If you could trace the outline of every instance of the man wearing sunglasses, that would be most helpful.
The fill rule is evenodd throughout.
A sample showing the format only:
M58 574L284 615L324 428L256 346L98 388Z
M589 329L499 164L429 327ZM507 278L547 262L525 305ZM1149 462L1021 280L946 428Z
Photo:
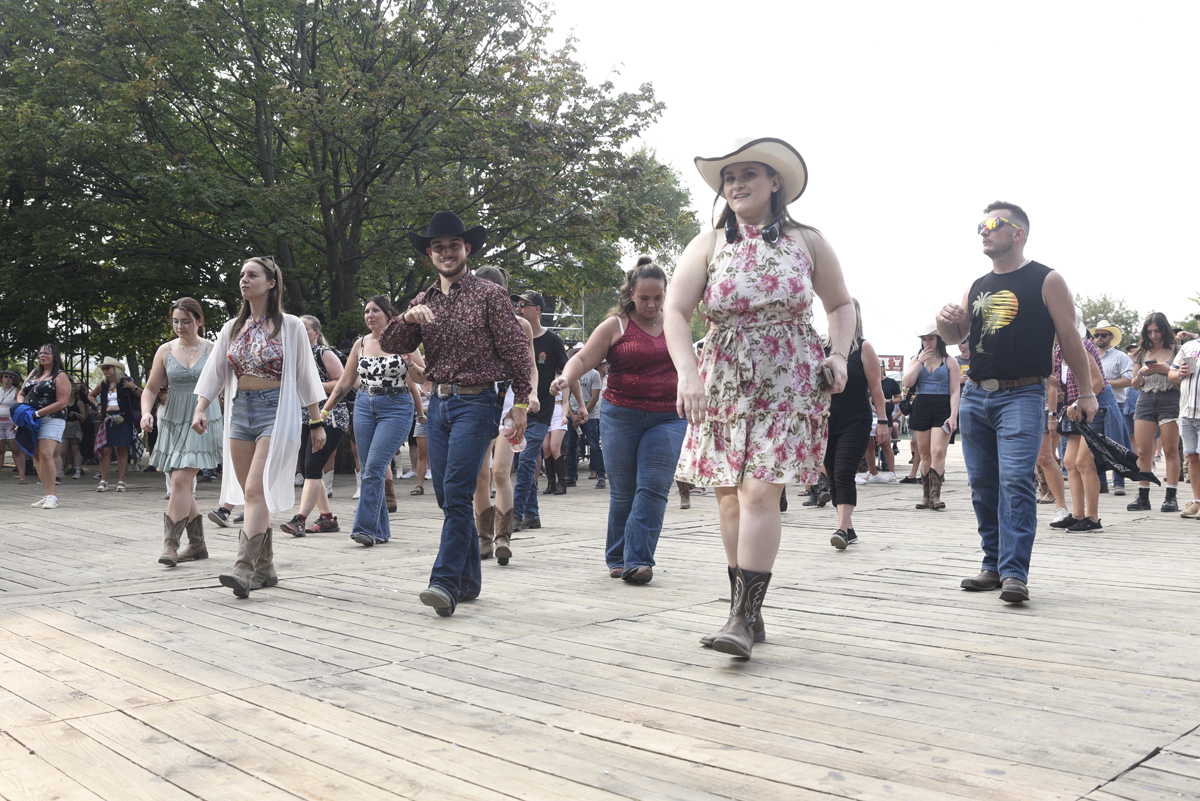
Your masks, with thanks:
M1107 398L1108 392L1102 393L1101 404L1108 407L1105 423L1105 435L1129 448L1131 431L1126 428L1121 406L1125 402L1128 388L1132 385L1133 361L1118 347L1123 339L1120 328L1103 319L1090 332L1093 344L1101 354L1101 363L1110 387L1112 398ZM1113 470L1113 495L1125 496L1125 478ZM1108 493L1107 471L1098 470L1101 493Z
M984 254L992 260L992 270L974 282L959 303L946 304L937 314L938 332L949 345L969 340L972 357L968 380L962 389L959 414L963 450L984 556L980 575L961 581L962 589L973 591L1001 590L1000 599L1014 604L1028 600L1028 571L1036 528L1035 467L1045 426L1046 380L1053 370L1053 346L1056 333L1066 362L1074 375L1089 375L1088 356L1076 327L1074 297L1060 273L1023 256L1030 225L1026 213L1014 203L994 202L983 211L987 215L977 228ZM1092 420L1098 408L1097 397L1091 391L1080 395L1076 403L1079 419Z

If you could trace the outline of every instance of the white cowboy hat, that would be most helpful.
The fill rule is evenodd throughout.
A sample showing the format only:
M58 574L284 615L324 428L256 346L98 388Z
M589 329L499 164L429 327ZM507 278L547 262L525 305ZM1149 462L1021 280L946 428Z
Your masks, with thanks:
M805 190L807 182L807 171L805 163L798 151L782 139L774 138L743 139L736 140L731 150L726 155L708 158L696 157L694 161L704 181L717 193L721 195L723 186L722 170L730 164L742 162L757 162L766 164L776 171L783 179L781 190L788 203L794 202Z
M107 357L101 362L100 367L101 369L107 366L115 367L123 371L125 368L123 363L112 357Z
M1091 329L1091 333L1094 334L1101 329L1112 333L1112 340L1110 344L1111 347L1117 347L1121 342L1123 337L1121 329L1107 320L1101 320L1095 327Z
M930 336L939 336L936 324L926 327L922 327L917 330L916 335L918 338Z

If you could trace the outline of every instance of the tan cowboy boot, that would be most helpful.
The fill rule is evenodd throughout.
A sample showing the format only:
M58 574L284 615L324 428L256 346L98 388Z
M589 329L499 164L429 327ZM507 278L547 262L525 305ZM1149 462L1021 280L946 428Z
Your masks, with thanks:
M202 515L198 515L187 522L186 531L188 543L178 554L178 562L208 559L209 555L205 542Z
M254 590L276 586L279 582L273 564L273 542L272 529L268 528L265 534L265 542L259 553L254 565L254 571L252 576L250 589Z
M932 468L928 472L923 475L921 481L923 488L923 501L915 505L915 508L920 509L926 509L930 508L930 477L932 474Z
M253 579L255 567L258 563L260 552L268 541L269 531L251 537L243 530L239 530L238 547L238 552L234 567L230 573L220 575L219 579L222 585L231 588L236 596L240 598L247 598L253 586Z
M513 508L503 512L495 512L494 519L494 553L499 565L507 565L512 555L510 541L513 525Z
M712 646L715 651L743 658L750 658L755 639L754 627L760 614L761 606L772 575L768 572L754 573L737 568L735 576L735 589L733 603L735 609L725 629L714 638Z
M731 599L730 616L726 623L718 632L701 636L700 641L704 647L710 647L718 635L726 633L730 626L735 614L734 597L736 593L736 567L727 567L729 576ZM753 629L755 642L763 642L766 638L763 618L761 612L756 619Z
M480 555L481 559L490 559L493 555L493 528L495 517L495 506L490 506L481 513L477 512L475 516L475 522L479 539Z
M389 469L385 479L385 497L386 507L389 513L393 513L397 511L397 504L392 475Z
M169 567L175 567L180 560L177 552L179 547L181 537L187 524L187 520L173 521L164 513L164 551L158 562Z
M943 482L943 475L931 469L928 474L929 478L929 509L940 510L945 508L945 503L940 500L940 493Z

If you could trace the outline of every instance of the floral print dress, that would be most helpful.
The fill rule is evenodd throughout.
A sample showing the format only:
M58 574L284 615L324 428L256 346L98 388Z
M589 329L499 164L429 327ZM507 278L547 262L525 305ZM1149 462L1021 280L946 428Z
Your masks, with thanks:
M798 236L783 235L774 246L763 241L759 226L739 225L739 239L722 247L709 264L704 300L711 322L699 369L707 397L706 420L698 427L689 425L676 478L701 486L737 486L747 477L773 483L817 483L830 406L828 391L819 388L824 349L812 327L813 265Z

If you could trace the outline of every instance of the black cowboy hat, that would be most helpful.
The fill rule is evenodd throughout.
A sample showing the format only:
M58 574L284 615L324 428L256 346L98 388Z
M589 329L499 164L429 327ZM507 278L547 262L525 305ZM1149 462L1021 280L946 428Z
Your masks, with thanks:
M476 226L468 230L460 218L452 211L446 210L435 213L429 223L425 236L411 231L408 236L412 244L419 254L425 256L432 240L441 237L460 237L469 245L471 254L476 254L482 247L486 239L486 229L482 226Z

